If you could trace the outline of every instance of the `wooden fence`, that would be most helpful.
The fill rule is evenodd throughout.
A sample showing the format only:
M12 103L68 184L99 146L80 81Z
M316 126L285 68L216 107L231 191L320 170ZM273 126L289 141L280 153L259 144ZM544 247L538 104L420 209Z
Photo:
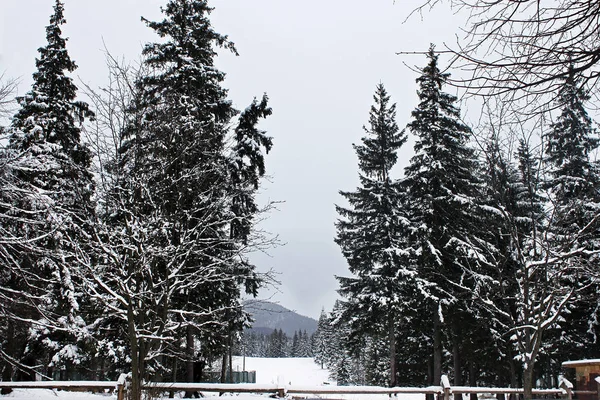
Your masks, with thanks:
M524 392L522 388L471 387L461 386L451 386L447 376L442 376L440 386L418 387L397 387L355 386L305 386L285 385L281 381L277 384L236 384L148 382L143 385L143 390L148 390L169 392L174 391L237 393L270 393L282 398L288 395L327 395L336 394L340 395L367 394L395 395L412 394L435 395L438 400L451 400L451 396L455 394L520 395ZM118 400L123 400L128 386L126 375L122 374L118 381L43 381L21 382L0 382L0 389L5 388L52 389L97 391L116 390ZM574 394L589 395L594 395L600 400L600 392L584 391L574 391L573 386L568 380L563 379L559 388L553 389L533 389L533 395L539 397L546 397L551 396L568 400L572 400ZM596 379L600 388L600 377Z

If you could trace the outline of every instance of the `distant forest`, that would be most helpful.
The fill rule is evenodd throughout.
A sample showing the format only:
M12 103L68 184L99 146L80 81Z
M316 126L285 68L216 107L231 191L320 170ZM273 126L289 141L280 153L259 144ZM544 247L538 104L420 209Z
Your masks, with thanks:
M267 334L250 330L245 331L240 342L238 342L234 350L234 355L242 356L267 357L275 358L294 357L312 357L314 353L313 349L315 345L315 334L309 335L306 330L302 331L297 331L290 337L280 329L275 329L272 333Z

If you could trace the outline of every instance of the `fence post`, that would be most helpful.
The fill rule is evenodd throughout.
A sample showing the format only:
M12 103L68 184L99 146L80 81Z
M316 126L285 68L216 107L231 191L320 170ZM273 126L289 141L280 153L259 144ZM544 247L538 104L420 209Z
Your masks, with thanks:
M117 400L124 400L125 394L125 389L127 374L120 374L120 375L117 382Z
M563 377L561 380L560 387L562 389L565 391L566 397L567 400L572 400L573 390L573 385L570 381Z
M278 379L278 385L277 394L280 399L284 398L286 390L285 389L285 380L283 376L279 374Z
M442 375L441 378L441 384L443 392L443 399L446 400L450 400L451 387L449 381L448 376L446 375Z

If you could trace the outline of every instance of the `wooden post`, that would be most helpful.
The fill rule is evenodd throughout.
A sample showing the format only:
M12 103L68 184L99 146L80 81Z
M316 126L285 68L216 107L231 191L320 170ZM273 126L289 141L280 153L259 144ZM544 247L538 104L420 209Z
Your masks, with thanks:
M117 384L117 400L124 400L125 398L125 388L126 384L127 374L121 374L118 379Z
M573 385L570 381L563 377L560 384L560 388L564 390L565 392L565 399L570 400L572 400L573 390Z
M279 374L278 379L278 385L277 394L280 399L283 399L285 396L286 389L285 388L285 380L283 376Z
M449 381L449 379L447 375L442 375L441 378L441 384L443 392L443 400L450 400L451 388Z
M117 400L124 400L124 384L118 384L117 387Z

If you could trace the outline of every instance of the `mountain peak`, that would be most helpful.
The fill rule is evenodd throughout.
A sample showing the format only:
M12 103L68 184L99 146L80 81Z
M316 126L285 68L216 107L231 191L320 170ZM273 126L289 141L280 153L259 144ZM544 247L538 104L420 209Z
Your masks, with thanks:
M293 335L297 331L305 331L310 335L316 331L317 327L317 321L309 317L303 316L280 305L275 303L263 300L247 300L244 304L245 310L251 314L254 320L251 329L265 333L268 333L276 329L280 329L289 336Z

